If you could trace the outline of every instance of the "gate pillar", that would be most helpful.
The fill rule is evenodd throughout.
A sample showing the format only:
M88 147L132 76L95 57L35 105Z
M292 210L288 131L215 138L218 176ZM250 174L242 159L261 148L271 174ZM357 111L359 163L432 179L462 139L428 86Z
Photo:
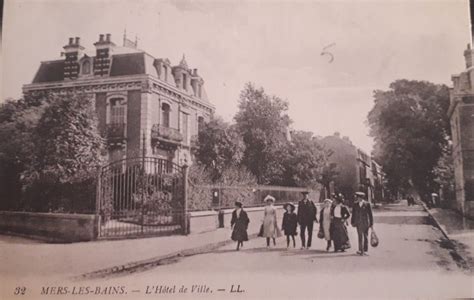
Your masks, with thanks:
M186 164L182 167L183 177L183 209L184 216L183 221L183 234L188 235L190 231L189 224L188 202L188 178L189 168L187 164Z

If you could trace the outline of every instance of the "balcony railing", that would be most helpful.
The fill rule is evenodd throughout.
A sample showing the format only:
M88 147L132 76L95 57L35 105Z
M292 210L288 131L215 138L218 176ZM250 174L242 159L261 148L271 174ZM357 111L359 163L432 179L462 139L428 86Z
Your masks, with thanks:
M152 128L151 137L152 140L176 144L180 144L183 140L183 137L181 133L176 129L163 126L159 124L155 124Z
M125 128L126 124L122 123L123 124L107 124L106 131L107 139L110 140L121 140L125 139Z

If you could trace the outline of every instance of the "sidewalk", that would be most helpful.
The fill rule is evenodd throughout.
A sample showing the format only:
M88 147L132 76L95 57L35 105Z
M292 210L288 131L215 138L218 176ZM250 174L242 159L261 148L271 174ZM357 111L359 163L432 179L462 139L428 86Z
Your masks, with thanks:
M230 228L222 228L214 231L199 234L166 236L161 237L119 240L110 240L65 244L52 244L16 237L0 235L0 277L12 277L17 278L25 276L38 277L70 278L105 269L119 270L131 264L154 261L158 259L179 255L190 255L200 252L208 251L231 242L230 238L231 232ZM260 222L250 222L248 231L249 235L256 235L259 229Z
M468 219L464 217L457 212L449 209L433 208L428 210L433 217L440 226L445 232L451 240L461 244L461 250L471 266L473 266L474 244L474 220Z
M200 234L192 234L187 236L177 235L161 237L119 240L109 240L68 244L50 244L17 237L4 236L0 235L0 277L21 278L27 276L36 277L66 279L92 273L92 276L100 275L145 265L156 265L167 259L178 256L186 256L211 251L233 241L229 240L232 231L228 227ZM401 205L388 205L375 210L375 221L391 224L401 224L420 223L426 216L421 207L412 208L407 212L398 211ZM251 237L256 236L261 224L256 218L250 222L248 232ZM281 222L281 215L278 220ZM94 273L101 270L102 272Z

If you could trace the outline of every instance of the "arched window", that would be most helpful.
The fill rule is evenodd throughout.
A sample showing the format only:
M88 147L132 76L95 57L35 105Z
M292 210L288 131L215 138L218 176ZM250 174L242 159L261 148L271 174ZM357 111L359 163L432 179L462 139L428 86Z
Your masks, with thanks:
M163 103L161 108L162 112L162 118L161 125L165 127L170 127L170 105L166 103Z
M85 74L90 74L91 70L91 63L87 60L83 62L82 67L82 73Z
M113 124L124 124L125 122L125 111L126 107L120 102L124 99L120 98L113 98L111 99L110 100L110 123Z

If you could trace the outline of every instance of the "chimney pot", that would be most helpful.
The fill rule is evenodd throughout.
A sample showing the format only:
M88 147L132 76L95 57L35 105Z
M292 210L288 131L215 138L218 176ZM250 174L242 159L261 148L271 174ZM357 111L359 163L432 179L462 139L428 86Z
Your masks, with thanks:
M75 37L75 44L79 45L80 43L80 38L79 37Z
M69 45L72 45L73 44L73 40L74 40L71 36L69 39Z
M111 41L111 34L109 33L107 34L106 35L106 41L109 42Z
M104 40L104 34L100 34L99 37L99 42L103 42Z

